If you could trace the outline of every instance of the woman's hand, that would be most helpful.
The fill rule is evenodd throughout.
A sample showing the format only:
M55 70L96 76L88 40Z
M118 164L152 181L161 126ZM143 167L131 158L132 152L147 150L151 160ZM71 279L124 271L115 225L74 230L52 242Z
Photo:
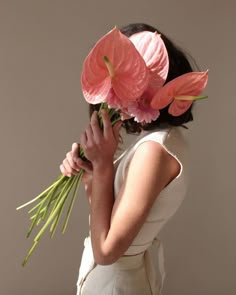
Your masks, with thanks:
M105 162L113 162L114 155L117 149L119 141L119 132L122 122L120 121L118 122L112 127L109 116L106 110L101 111L103 123L104 128L103 131L100 129L98 120L97 111L93 112L90 123L81 137L81 145L83 149L84 153L86 157L93 165L102 164Z
M92 164L86 161L84 161L78 156L79 154L79 144L77 143L73 143L72 146L72 150L66 154L66 158L65 158L60 166L60 170L62 174L69 177L72 175L77 175L81 169L84 169L86 173L91 173L92 171Z
M93 168L91 163L86 161L84 161L78 156L79 154L79 144L77 143L73 143L72 146L72 150L66 154L66 158L65 158L60 166L60 170L63 175L66 176L70 177L72 175L77 175L82 168L84 171L82 179L83 185L84 183L86 193L90 203L91 199L92 183L93 172Z

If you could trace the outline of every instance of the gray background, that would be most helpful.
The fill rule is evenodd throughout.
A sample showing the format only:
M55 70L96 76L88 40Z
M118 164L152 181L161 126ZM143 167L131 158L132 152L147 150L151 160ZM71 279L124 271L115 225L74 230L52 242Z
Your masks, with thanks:
M235 254L236 245L235 228L235 121L235 54L236 50L235 31L235 1L201 0L129 1L125 0L113 1L104 0L94 1L49 0L27 1L0 0L0 92L1 180L0 233L1 239L0 294L9 295L21 294L28 295L75 295L77 277L84 238L87 232L87 218L88 210L87 201L82 190L76 203L66 235L62 236L58 233L52 241L45 236L26 268L21 268L21 262L32 241L25 238L28 222L27 210L16 211L15 208L39 193L55 179L59 172L59 165L74 141L78 141L80 134L88 121L87 107L82 97L80 85L80 73L83 60L96 40L116 25L120 26L133 22L145 22L155 26L167 34L178 44L190 52L203 70L210 69L210 78L206 93L210 99L198 103L194 110L195 122L190 124L189 136L191 144L191 184L188 195L181 208L165 228L162 233L165 249L165 257L167 273L164 289L164 295L209 295L236 294L235 275L236 271Z

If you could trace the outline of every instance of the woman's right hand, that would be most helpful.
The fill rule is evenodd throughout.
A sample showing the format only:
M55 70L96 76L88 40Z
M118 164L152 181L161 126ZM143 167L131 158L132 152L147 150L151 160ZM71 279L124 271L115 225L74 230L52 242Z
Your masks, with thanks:
M82 179L82 181L85 187L85 190L89 200L89 202L91 198L92 184L93 168L91 163L87 161L83 161L79 156L79 149L80 145L78 143L74 143L73 142L71 151L66 154L66 158L65 158L60 166L60 170L63 175L66 176L70 177L73 175L77 175L82 168L84 171Z

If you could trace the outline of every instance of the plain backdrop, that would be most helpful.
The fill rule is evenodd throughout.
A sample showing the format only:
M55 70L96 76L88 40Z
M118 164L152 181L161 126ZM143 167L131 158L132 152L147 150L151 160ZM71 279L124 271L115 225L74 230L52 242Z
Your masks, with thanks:
M164 295L236 295L236 257L235 212L236 208L235 179L235 110L236 106L235 93L236 44L235 35L236 21L235 17L236 5L234 0L161 0L122 0L116 1L96 0L36 0L0 0L0 157L1 189L0 222L0 295L75 295L77 278L84 239L88 230L88 205L83 190L80 191L66 234L62 236L59 231L52 241L46 234L25 268L20 265L24 256L32 244L32 240L25 237L29 224L27 208L16 212L15 208L34 197L55 180L59 173L59 165L74 141L78 141L81 133L88 122L87 106L83 99L80 84L80 76L83 60L97 40L116 25L120 26L135 22L145 22L154 26L161 30L180 46L190 52L202 70L209 69L209 82L206 92L209 96L208 100L197 103L194 112L195 121L189 125L189 137L191 149L191 181L188 194L181 208L166 226L161 234L165 249L165 262L167 274L164 287Z

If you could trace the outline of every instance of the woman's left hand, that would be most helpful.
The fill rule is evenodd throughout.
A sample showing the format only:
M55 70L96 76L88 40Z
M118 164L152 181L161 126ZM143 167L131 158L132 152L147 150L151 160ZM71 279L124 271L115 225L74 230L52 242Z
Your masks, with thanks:
M122 122L120 121L118 122L112 127L109 116L106 110L101 111L104 129L103 128L103 132L99 126L98 115L97 111L94 111L91 117L91 120L84 133L82 133L80 142L86 157L93 165L100 164L109 161L113 162L114 155L117 149L119 141L119 132Z

